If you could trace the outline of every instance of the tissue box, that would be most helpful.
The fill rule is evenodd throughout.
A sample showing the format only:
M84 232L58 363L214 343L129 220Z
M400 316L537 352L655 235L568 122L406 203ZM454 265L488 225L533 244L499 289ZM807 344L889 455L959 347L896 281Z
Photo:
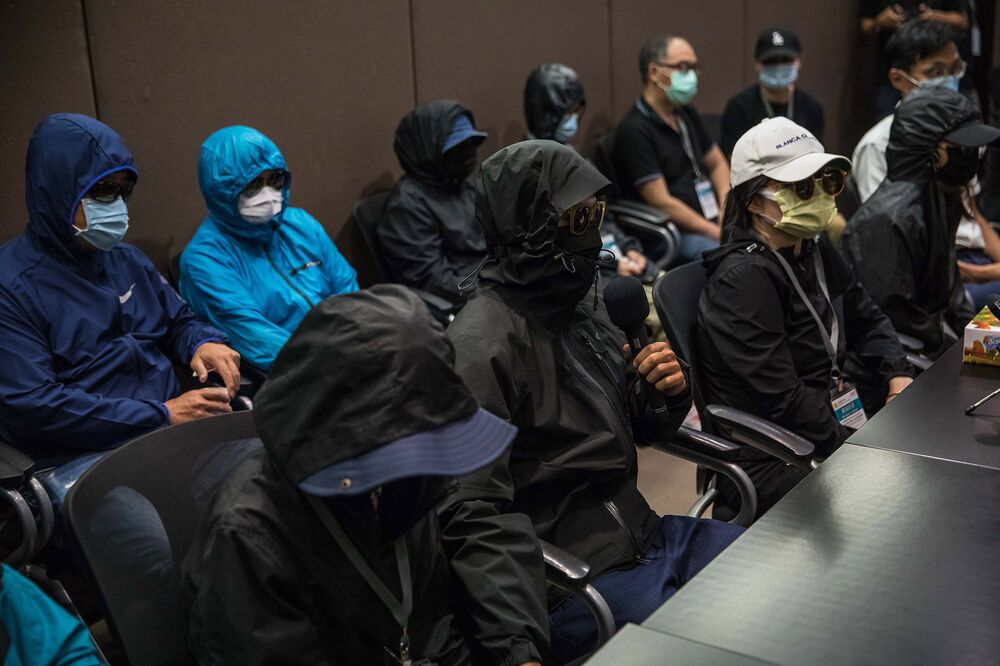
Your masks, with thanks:
M983 308L964 329L963 361L968 363L1000 366L1000 322L987 308Z

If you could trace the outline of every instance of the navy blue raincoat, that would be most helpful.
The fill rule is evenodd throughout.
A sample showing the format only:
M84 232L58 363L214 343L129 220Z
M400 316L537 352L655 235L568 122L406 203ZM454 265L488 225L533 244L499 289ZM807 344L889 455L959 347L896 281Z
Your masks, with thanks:
M226 341L223 333L199 321L143 253L129 244L120 244L108 252L84 250L74 236L72 220L82 197L93 184L113 171L136 171L131 153L120 136L101 122L79 114L55 114L40 122L27 148L26 195L29 217L26 232L0 247L0 436L37 459L64 460L87 451L110 448L169 423L169 414L163 403L180 392L172 361L188 366L196 348L205 341Z

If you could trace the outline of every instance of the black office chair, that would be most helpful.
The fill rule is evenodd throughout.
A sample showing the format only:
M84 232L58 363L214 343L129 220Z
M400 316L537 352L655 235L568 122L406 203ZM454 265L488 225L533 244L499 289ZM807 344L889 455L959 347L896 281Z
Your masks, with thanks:
M359 228L379 273L379 282L388 282L392 273L386 261L377 232L377 228L384 218L389 195L389 191L367 197L357 202L352 211L352 216ZM436 319L447 325L461 307L461 305L435 294L423 290L410 287L428 307Z
M608 197L607 214L626 232L638 238L645 248L649 248L647 256L661 270L673 264L676 259L679 248L680 234L675 225L659 210L641 202L622 199L613 160L614 144L614 130L601 136L597 142L594 164L603 175L612 183L611 192Z
M187 646L187 620L181 601L181 579L179 568L208 509L218 485L239 462L261 446L251 412L246 412L208 418L156 431L119 447L87 471L69 492L64 509L81 554L99 584L111 628L132 664L195 664ZM615 631L614 621L606 602L590 583L589 565L549 544L542 543L548 582L580 596L596 616L602 645ZM109 516L114 514L118 527L131 518L134 530L109 530Z
M6 547L3 562L14 569L20 569L41 552L48 542L54 528L54 514L48 495L35 475L36 467L33 460L5 442L0 442L0 495L6 502L10 509L9 513L5 511L0 522L0 533L5 535Z

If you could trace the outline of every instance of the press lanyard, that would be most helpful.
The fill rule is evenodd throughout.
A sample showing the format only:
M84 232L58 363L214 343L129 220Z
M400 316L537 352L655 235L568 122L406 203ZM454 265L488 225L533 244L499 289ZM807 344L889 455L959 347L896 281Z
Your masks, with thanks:
M693 146L688 130L679 110L676 114L676 118L678 125L678 129L681 139L683 148L690 161L698 179L703 179L704 177L699 165L698 160L696 159Z
M402 630L399 648L399 660L406 666L410 665L408 622L412 609L412 582L405 534L394 541L395 554L402 593L402 600L397 600L384 583L374 572L324 503L314 496L308 495L308 499L328 531L344 552L350 562L366 581L395 619Z
M762 88L759 88L760 97L766 111L768 118L775 118L775 113L773 107L767 99ZM794 90L790 92L789 99L787 106L787 119L794 121Z
M803 302L814 319L821 333L832 367L831 376L838 385L838 390L842 390L842 376L837 361L837 347L839 335L839 326L837 316L830 299L825 276L825 272L818 248L814 252L814 259L819 285L824 296L830 306L833 317L831 331L828 332L825 325L813 306L788 262L779 252L771 250L782 266Z

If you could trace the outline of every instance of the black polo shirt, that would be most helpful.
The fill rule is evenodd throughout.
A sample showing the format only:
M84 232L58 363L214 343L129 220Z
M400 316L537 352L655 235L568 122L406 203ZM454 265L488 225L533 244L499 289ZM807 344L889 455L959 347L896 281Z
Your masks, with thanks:
M680 134L667 123L640 97L616 128L614 146L614 166L621 198L641 201L637 187L658 177L664 177L670 194L683 202L699 214L703 214L696 191L696 172L684 149ZM683 121L688 131L699 168L705 179L709 177L703 159L714 146L697 111L692 106L684 106L677 109L678 118Z
M742 91L729 100L722 116L720 126L720 149L729 158L738 139L747 131L769 116L763 101L761 90L758 85L753 85ZM823 106L810 95L796 88L792 100L792 121L804 127L822 143L825 122ZM775 116L788 117L788 105L774 104L770 104Z

